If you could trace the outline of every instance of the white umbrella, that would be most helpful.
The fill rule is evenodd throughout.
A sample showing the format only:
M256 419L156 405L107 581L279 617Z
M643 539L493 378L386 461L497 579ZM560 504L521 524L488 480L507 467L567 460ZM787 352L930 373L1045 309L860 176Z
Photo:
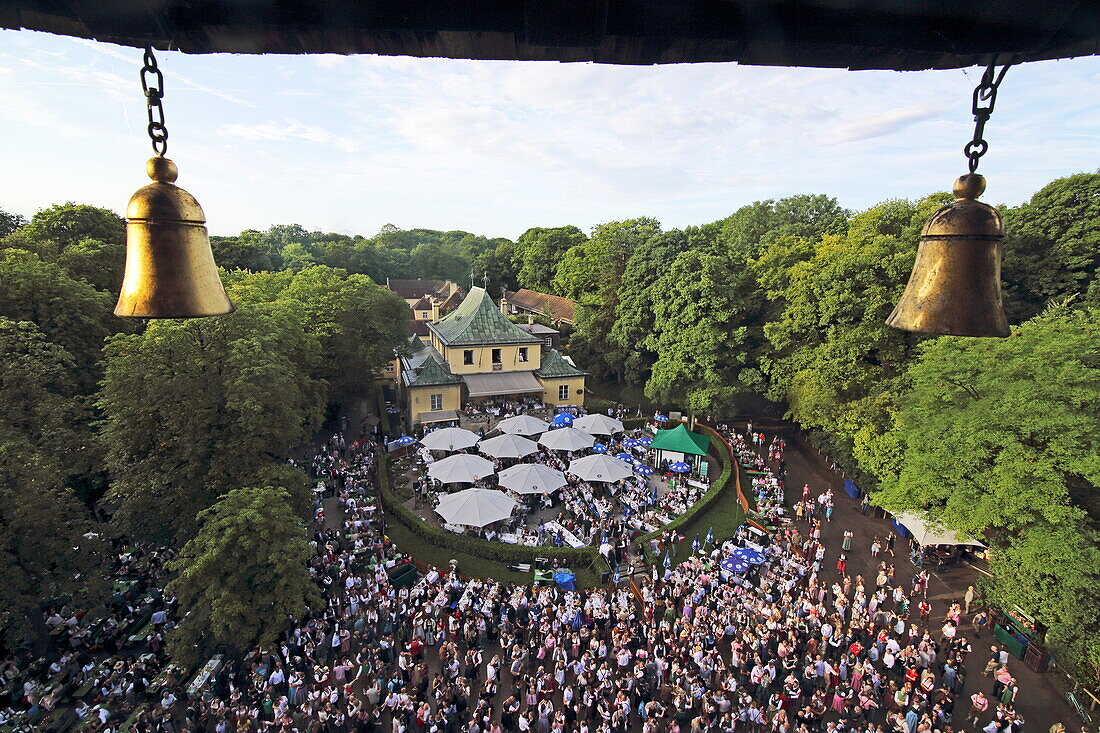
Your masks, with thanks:
M587 481L614 482L632 475L633 467L625 462L603 454L593 454L570 462L567 472Z
M477 488L471 488L445 496L434 510L449 524L480 527L509 518L517 502L501 491Z
M552 450L573 451L591 447L596 440L590 434L571 427L566 427L544 433L538 442Z
M451 451L467 448L476 444L480 438L475 433L464 429L451 427L434 430L425 435L421 440L421 444L432 450Z
M498 475L498 485L521 494L548 493L568 484L563 473L540 464L519 464L503 470Z
M971 537L965 536L945 528L936 528L932 522L912 513L902 513L895 516L896 521L905 527L919 544L923 546L944 545L970 546L985 547L984 543Z
M538 451L538 446L536 442L514 434L507 434L483 440L478 443L479 450L487 455L500 458L519 458Z
M593 434L608 435L616 433L623 432L624 428L622 422L618 420L599 413L593 413L574 420L573 427Z
M428 476L443 483L471 483L494 473L494 465L491 461L479 456L468 454L456 454L432 463L428 469Z
M504 419L495 426L502 432L508 434L516 434L528 436L537 435L547 431L549 428L549 423L529 415L524 414Z

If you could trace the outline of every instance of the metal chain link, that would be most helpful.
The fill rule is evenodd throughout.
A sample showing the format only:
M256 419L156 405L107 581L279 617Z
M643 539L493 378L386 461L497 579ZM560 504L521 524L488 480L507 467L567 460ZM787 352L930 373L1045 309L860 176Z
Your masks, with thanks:
M164 90L164 81L163 76L157 65L152 47L147 46L144 51L144 65L141 71L141 81L147 104L148 124L147 130L152 143L153 150L160 156L164 156L167 149L168 132L165 123L162 101Z
M998 88L1011 64L1004 65L998 73L994 64L990 64L983 74L981 81L973 93L972 110L975 121L975 129L973 139L964 146L964 153L969 160L969 172L976 172L980 158L987 152L989 147L988 143L983 137L985 124L989 119L994 109Z

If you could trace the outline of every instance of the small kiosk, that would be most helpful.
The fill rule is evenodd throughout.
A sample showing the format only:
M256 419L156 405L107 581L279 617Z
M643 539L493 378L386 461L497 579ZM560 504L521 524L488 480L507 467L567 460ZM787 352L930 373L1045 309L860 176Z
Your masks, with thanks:
M694 472L698 473L701 465L707 455L711 440L709 436L689 431L684 424L680 423L675 428L664 430L658 430L648 448L654 452L654 466L660 466L664 460L669 463L682 462L689 464Z

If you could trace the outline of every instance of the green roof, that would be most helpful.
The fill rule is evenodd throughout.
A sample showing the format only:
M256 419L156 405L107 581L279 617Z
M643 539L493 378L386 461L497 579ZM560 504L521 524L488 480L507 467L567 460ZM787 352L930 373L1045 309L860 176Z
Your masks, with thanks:
M410 341L409 355L402 358L402 378L405 384L410 387L435 386L464 383L462 378L449 372L438 352L414 335Z
M655 450L666 450L695 455L707 455L711 439L710 436L700 434L689 431L683 423L672 429L664 430L658 430L649 447Z
M585 376L587 373L577 368L564 359L556 350L553 349L543 350L540 368L535 372L538 377L543 378L561 378Z
M542 340L524 331L510 321L503 315L483 288L474 287L454 311L435 324L429 324L428 328L447 346L506 344L541 344Z

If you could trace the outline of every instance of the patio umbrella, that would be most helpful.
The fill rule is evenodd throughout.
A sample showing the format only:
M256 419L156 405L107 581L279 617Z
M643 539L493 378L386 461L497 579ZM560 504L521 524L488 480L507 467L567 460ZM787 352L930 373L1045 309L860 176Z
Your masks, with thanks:
M707 535L705 540L705 544L714 544L714 540L715 540L713 527L710 527Z
M678 473L685 473L690 471L692 467L688 464L683 462L674 462L668 466L669 470Z
M613 482L623 479L632 474L632 467L624 462L603 454L595 454L571 461L567 470L570 473L588 481Z
M552 450L573 451L591 447L595 442L593 436L580 430L569 427L563 428L545 433L541 436L539 443Z
M699 551L701 547L700 537L697 533L692 543L692 547L693 551Z
M407 435L405 435L400 437L393 441L393 444L400 446L407 446L416 443L416 439Z
M667 550L663 559L663 563L662 563L665 568L669 568L671 565L671 559Z
M624 428L622 422L618 420L599 413L594 413L573 420L573 426L593 434L610 435L614 433L622 432Z
M568 484L563 473L540 464L520 464L503 470L498 475L498 481L499 485L520 494L548 493Z
M482 457L469 454L456 454L432 463L428 469L428 476L443 483L471 483L494 473L494 466L492 462Z
M515 434L505 434L496 437L482 440L478 443L479 450L487 455L499 458L519 458L538 451L538 443Z
M445 496L434 509L447 523L467 526L482 527L509 517L517 502L500 491L476 488L471 488Z
M558 426L571 426L574 422L574 418L572 414L563 412L555 415L551 423Z
M527 436L537 435L547 431L549 428L549 423L529 415L524 414L504 419L495 426L502 432L508 434L515 434Z
M642 445L638 439L631 438L623 441L621 445L625 448L633 448Z
M652 442L652 438L648 436L644 436L637 439L637 444L643 446L649 446Z
M619 453L614 456L617 460L623 461L634 465L636 459L628 453L622 452L624 453Z
M635 466L635 472L642 476L649 476L654 473L654 469L649 466L639 464Z
M594 453L606 453L608 450L608 446L600 443L594 443L589 449Z
M751 548L739 548L733 551L732 555L745 561L751 564L761 564L765 562L765 556L756 550Z
M731 556L724 559L720 562L720 567L729 572L739 574L748 570L750 565L747 561L735 556Z
M659 413L655 413L653 417L654 421L663 422L668 421L668 417Z
M468 430L453 427L434 430L426 435L421 439L420 443L431 450L452 451L467 448L476 444L480 438L476 434Z

